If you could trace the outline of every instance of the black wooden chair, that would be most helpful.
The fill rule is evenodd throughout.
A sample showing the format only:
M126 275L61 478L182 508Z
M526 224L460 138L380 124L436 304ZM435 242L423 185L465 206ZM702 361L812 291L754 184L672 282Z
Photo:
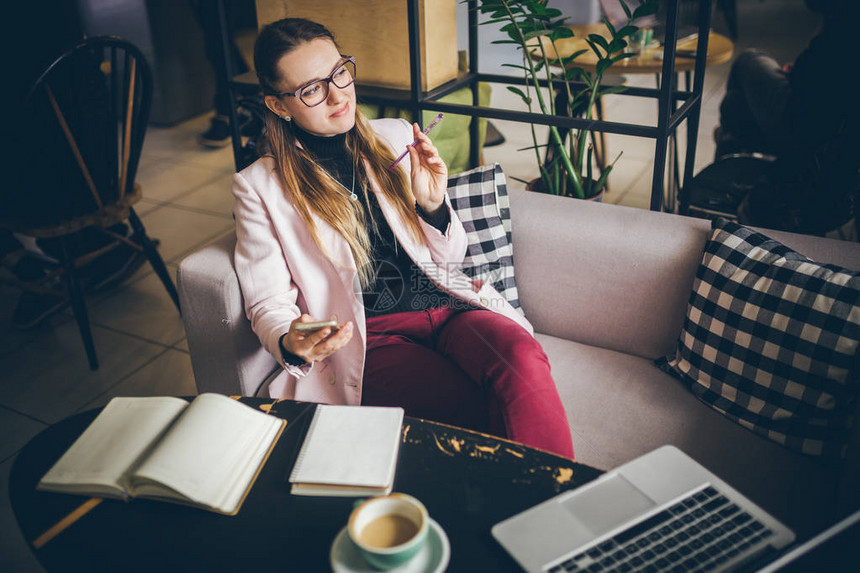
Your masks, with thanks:
M152 97L152 75L144 56L137 47L120 38L103 36L85 39L57 58L39 77L30 90L20 113L26 114L28 130L23 144L16 152L23 162L22 174L17 177L13 198L0 214L0 227L39 239L55 239L60 243L62 267L54 272L63 274L65 288L59 293L69 297L92 370L98 369L98 364L79 275L80 267L124 244L144 253L179 309L179 300L174 284L154 242L149 238L133 206L141 197L142 191L135 179L148 121ZM73 244L81 230L103 234L109 239L102 248L79 256ZM110 228L126 221L133 233L125 237ZM47 292L44 283L25 286L41 292Z

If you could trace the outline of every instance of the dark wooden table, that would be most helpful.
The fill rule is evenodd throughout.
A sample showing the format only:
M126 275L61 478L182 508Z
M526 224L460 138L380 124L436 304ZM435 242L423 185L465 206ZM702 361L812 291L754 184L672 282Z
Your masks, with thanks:
M329 571L329 550L336 535L345 524L355 499L345 498L292 496L283 478L292 465L300 436L284 433L237 516L226 516L175 504L144 500L123 501L105 500L34 553L47 571ZM550 497L595 479L601 471L565 458L467 430L409 417L405 418L394 490L408 493L423 501L430 514L446 532L451 544L450 572L518 571L517 565L491 537L491 525ZM90 498L36 491L35 484L99 413L98 409L73 416L41 432L18 454L10 474L10 500L23 535L30 543ZM245 398L241 401L289 420L307 405L298 402Z

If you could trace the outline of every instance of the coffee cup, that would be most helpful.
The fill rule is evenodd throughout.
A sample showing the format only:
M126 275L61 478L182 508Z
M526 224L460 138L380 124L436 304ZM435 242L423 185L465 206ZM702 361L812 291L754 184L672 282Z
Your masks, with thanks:
M426 508L418 499L403 493L393 493L388 495L375 497L364 501L353 510L349 518L347 530L349 536L367 563L380 570L386 570L404 564L416 555L426 541L429 518Z

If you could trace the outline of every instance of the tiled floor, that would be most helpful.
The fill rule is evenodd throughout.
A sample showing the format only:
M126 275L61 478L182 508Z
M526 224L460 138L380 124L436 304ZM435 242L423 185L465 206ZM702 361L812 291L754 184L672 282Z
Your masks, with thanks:
M22 540L9 506L7 480L16 452L43 428L71 414L101 404L116 395L192 394L196 392L182 322L159 281L147 265L121 287L88 300L100 365L98 372L89 371L76 325L68 310L30 331L17 331L10 324L18 293L0 284L0 491L0 571L42 571ZM150 234L162 240L160 250L172 273L184 256L232 231L230 180L233 169L231 149L205 150L196 143L196 136L209 125L205 114L169 129L153 127L149 129L138 179L145 192L138 209ZM783 61L793 58L805 45L817 25L800 0L758 0L738 3L741 11L739 48L758 47L767 50ZM653 141L627 137L609 136L610 156L625 151L612 177L607 202L647 208L653 164ZM514 185L513 177L528 179L536 176L532 154L515 150L529 144L528 126L497 121L497 126L507 139L505 144L485 149L485 162L500 162ZM726 63L707 72L697 158L697 170L712 161L713 147L711 133L718 120L718 108L730 65ZM605 116L612 121L656 121L656 105L650 100L609 96ZM493 91L494 106L517 106L517 98L500 86ZM652 76L626 77L627 85L654 86ZM714 27L721 32L723 23L717 16Z

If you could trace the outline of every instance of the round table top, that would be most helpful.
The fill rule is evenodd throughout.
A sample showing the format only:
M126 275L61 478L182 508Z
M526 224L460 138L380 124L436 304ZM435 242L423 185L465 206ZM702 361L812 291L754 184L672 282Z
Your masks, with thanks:
M276 445L237 516L226 516L176 504L140 499L130 501L104 500L34 552L45 569L52 572L75 571L327 571L330 546L347 520L356 498L291 496L286 479L301 436L285 433ZM517 565L493 539L489 529L495 523L559 493L591 481L603 472L571 460L490 436L411 417L405 417L394 489L420 498L450 539L451 557L448 571L518 571ZM36 483L95 418L100 408L75 415L44 430L22 449L12 466L9 489L12 508L25 539L31 542L87 501L87 497L35 490ZM287 400L242 398L244 403L290 421L307 405Z
M575 36L555 41L555 48L544 38L540 38L545 47L547 57L551 60L557 59L556 52L562 57L566 57L579 50L588 50L579 56L569 67L577 66L588 72L595 72L598 59L585 40L589 34L599 34L609 39L608 29L601 23L570 26ZM657 43L639 54L615 62L607 73L622 74L658 74L662 72L662 47ZM729 61L732 57L734 50L734 44L728 37L710 31L708 43L708 54L706 60L706 66L718 65ZM695 67L695 52L698 39L694 36L679 40L676 45L675 72L686 72L693 71ZM532 53L533 58L540 58L535 49Z

